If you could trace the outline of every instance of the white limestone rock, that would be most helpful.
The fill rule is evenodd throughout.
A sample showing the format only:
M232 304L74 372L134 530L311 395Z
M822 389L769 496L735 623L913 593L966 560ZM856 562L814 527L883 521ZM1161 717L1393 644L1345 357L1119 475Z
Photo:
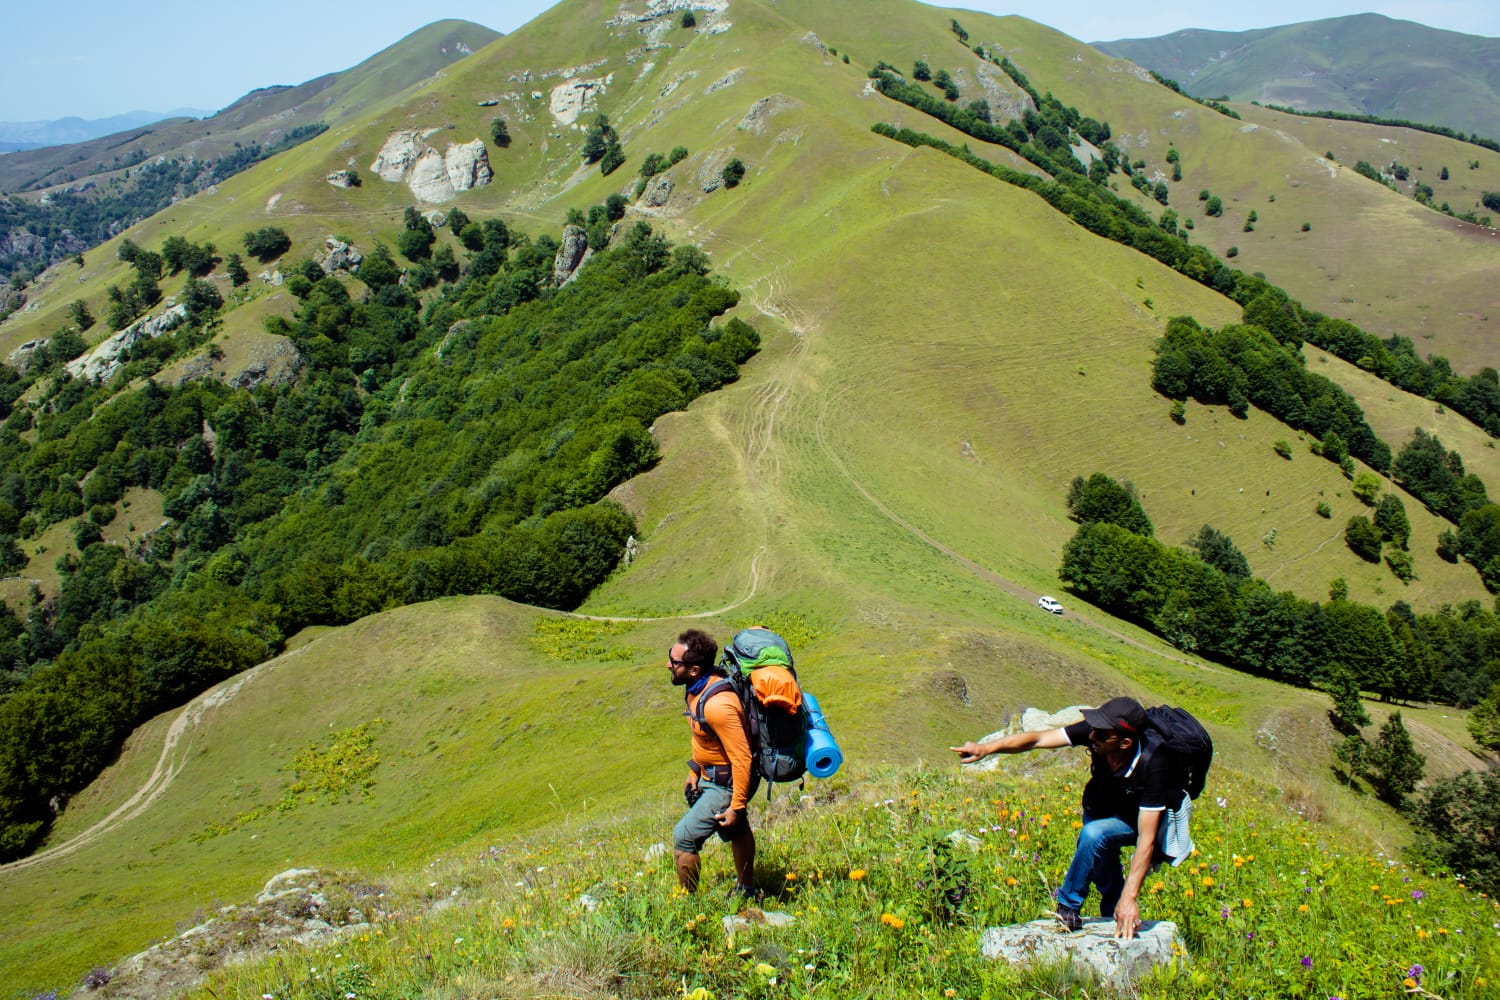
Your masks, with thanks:
M493 177L493 170L488 162L487 149L482 140L476 138L468 143L448 145L444 157L449 180L454 192L466 191L489 184Z
M1186 953L1175 923L1164 921L1144 921L1131 941L1116 939L1114 919L1097 918L1085 921L1082 930L1070 933L1054 920L1038 920L1023 924L987 928L980 939L980 951L986 958L1015 965L1046 964L1068 964L1081 978L1097 980L1120 992L1128 992L1136 980L1156 967L1169 964L1175 957Z
M418 129L406 129L390 133L370 169L387 182L401 182L423 152L426 146Z
M568 79L554 87L551 92L549 111L560 125L570 126L575 124L583 113L596 110L599 96L606 92L613 79L613 73L604 77Z

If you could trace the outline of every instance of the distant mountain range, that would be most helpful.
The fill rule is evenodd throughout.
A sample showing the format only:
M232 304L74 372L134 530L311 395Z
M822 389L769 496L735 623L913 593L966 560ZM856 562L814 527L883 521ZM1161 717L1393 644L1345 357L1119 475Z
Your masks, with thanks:
M19 122L0 122L0 154L86 141L172 118L204 118L214 113L210 110L179 108L168 112L134 111L99 119L84 119L74 115L54 120Z
M1282 105L1301 110L1329 110L1441 125L1491 138L1500 137L1500 39L1462 34L1372 13L1241 32L1188 29L1160 37L1096 42L1096 49L1124 58L1175 80L1194 96Z

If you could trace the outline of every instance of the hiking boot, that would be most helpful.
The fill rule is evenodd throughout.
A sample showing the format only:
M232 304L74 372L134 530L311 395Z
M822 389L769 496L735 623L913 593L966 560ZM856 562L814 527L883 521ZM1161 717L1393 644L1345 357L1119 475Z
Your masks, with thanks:
M1083 920L1079 911L1065 906L1058 906L1052 915L1068 932L1076 932L1082 929Z
M756 886L752 885L748 886L736 883L726 894L726 898L732 900L752 900L759 899L762 894L761 890Z

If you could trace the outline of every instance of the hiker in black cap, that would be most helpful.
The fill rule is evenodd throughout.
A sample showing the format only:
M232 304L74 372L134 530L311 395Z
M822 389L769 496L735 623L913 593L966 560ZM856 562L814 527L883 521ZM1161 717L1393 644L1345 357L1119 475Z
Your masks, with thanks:
M1083 708L1083 721L1048 731L1015 733L985 744L971 742L952 748L964 763L974 763L992 754L1086 746L1091 754L1091 776L1082 795L1083 822L1072 862L1056 894L1056 917L1070 932L1082 928L1081 913L1091 882L1101 894L1100 915L1114 920L1116 937L1131 940L1140 924L1138 897L1146 875L1160 855L1166 831L1165 810L1179 808L1185 793L1173 787L1167 754L1152 754L1142 763L1142 742L1147 724L1145 709L1135 699L1116 696L1097 708ZM1127 876L1119 861L1120 849L1130 844L1137 846Z

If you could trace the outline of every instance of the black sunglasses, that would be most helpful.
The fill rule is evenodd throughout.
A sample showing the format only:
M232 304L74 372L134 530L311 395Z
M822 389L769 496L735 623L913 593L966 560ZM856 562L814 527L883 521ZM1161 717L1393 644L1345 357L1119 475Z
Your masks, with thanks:
M669 664L674 667L684 667L688 665L688 661L678 659L672 656L672 652L670 647L668 653Z

